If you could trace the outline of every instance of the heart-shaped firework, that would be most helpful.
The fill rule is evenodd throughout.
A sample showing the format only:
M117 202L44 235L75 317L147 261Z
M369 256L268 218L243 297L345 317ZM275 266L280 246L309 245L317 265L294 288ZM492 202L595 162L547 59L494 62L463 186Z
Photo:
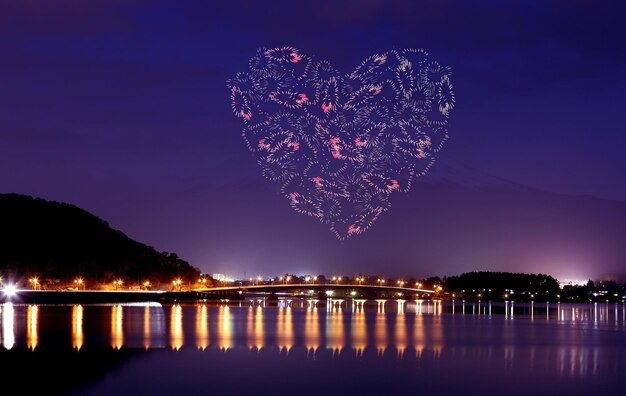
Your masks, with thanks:
M250 70L229 80L233 111L244 123L243 137L249 149L256 155L263 174L268 180L280 184L280 190L295 211L314 217L325 223L340 240L366 231L390 205L390 198L394 193L410 191L413 178L425 174L448 137L447 123L454 101L449 68L429 59L427 52L422 49L408 49L394 50L367 58L351 74L343 75L327 61L319 61L292 46L272 49L260 49L250 61Z

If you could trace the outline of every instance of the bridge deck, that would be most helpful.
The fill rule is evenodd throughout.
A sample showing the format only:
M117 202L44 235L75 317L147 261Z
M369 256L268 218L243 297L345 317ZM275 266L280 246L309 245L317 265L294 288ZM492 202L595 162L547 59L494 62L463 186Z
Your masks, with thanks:
M372 292L382 292L386 291L393 292L398 292L410 294L431 294L435 291L424 289L389 286L365 285L343 284L275 284L273 285L243 285L218 287L196 290L200 292L236 291L240 290L245 291L270 292L275 291L308 290L322 291L333 290L358 290Z

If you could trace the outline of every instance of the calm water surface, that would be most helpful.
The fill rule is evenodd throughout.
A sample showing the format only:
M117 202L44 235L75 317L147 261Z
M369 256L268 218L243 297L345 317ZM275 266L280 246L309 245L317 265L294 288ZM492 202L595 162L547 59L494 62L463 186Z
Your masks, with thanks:
M285 301L269 304L261 300L232 303L188 305L131 304L127 305L0 305L0 371L6 383L28 374L33 380L18 383L28 394L124 395L144 394L155 395L251 394L348 395L389 394L393 392L452 394L513 395L626 393L626 307L622 304L550 304L375 301L354 300L321 302L301 300Z

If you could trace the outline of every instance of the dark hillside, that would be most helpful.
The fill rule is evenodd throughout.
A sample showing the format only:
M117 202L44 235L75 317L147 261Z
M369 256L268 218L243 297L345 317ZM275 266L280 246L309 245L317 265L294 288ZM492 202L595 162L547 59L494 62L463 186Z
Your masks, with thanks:
M101 282L111 281L115 278L122 277L129 282L139 283L148 278L154 283L161 282L171 282L173 277L196 277L200 272L175 254L162 253L149 246L133 240L120 231L110 228L107 222L71 204L47 201L43 199L14 194L0 194L0 275L18 279L37 274L42 279L69 279L79 276Z

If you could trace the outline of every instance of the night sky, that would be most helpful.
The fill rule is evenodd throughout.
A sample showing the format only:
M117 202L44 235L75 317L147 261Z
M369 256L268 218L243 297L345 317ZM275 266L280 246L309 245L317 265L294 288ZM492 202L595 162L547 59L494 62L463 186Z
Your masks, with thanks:
M622 1L389 1L194 1L92 1L2 1L0 7L0 192L14 192L75 204L108 221L113 227L161 251L174 252L207 273L225 273L235 277L292 273L401 276L453 275L472 270L543 272L565 279L626 275L626 130L626 27L626 7ZM248 67L248 61L260 47L294 46L348 73L368 56L395 48L425 48L436 59L452 68L456 105L449 121L450 137L431 173L415 182L411 192L394 197L391 208L365 233L341 242L315 219L294 213L275 185L266 181L241 136L242 123L232 114L227 80Z

